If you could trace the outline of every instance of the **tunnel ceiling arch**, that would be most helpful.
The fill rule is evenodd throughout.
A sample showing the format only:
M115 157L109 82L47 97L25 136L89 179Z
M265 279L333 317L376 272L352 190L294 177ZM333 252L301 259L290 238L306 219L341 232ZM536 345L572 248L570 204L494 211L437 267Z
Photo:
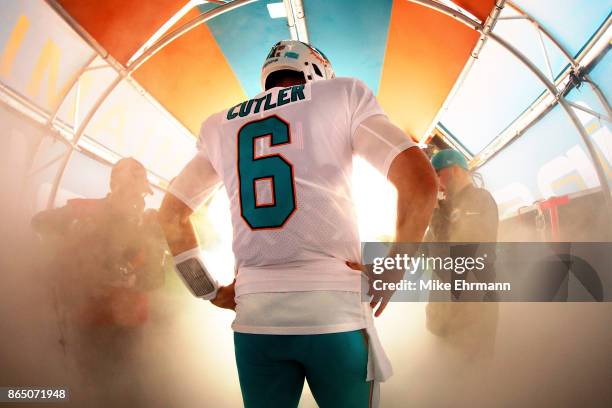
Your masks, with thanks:
M433 8L443 6L506 39L561 89L569 81L572 63L588 72L601 91L573 90L567 97L575 104L609 116L609 106L601 96L610 94L609 55L611 5L609 1L549 0L544 1L446 0L336 0L242 0L234 1L162 0L147 2L132 0L107 0L93 3L76 0L15 0L2 5L0 32L0 77L3 91L32 105L32 110L61 130L69 141L81 126L85 134L75 142L111 160L129 154L140 159L162 184L171 178L193 152L193 139L204 117L258 93L260 65L270 45L282 38L305 38L326 52L340 76L357 76L372 88L391 119L416 138L424 142L436 125L436 131L463 151L476 167L485 163L530 128L532 119L555 108L541 83L503 48L477 31ZM130 66L152 45L177 28L210 12L229 9L193 28L151 56L132 73ZM589 116L582 121L593 134L606 130L594 139L604 141L609 134L609 122ZM610 149L599 145L601 156L609 161ZM604 45L594 54L591 50L595 44ZM585 182L578 189L591 186L593 182Z
M366 0L339 1L311 0L303 3L310 41L326 52L339 76L357 76L366 82L378 95L381 103L397 123L412 134L419 136L425 133L459 75L478 39L478 33L432 10L410 2L385 0L374 3ZM273 43L290 35L285 18L272 18L267 7L273 1L255 1L217 17L195 28L166 47L143 64L134 74L134 78L174 116L193 133L197 133L203 117L259 93L259 75L261 63ZM93 4L76 0L59 0L59 5L107 52L123 66L156 32L163 24L185 8L185 0L165 0L154 2L112 0ZM494 7L494 0L478 1L456 2L483 22ZM213 8L222 6L224 2L192 2L193 7L178 20L175 26ZM407 110L415 113L408 116L402 113Z

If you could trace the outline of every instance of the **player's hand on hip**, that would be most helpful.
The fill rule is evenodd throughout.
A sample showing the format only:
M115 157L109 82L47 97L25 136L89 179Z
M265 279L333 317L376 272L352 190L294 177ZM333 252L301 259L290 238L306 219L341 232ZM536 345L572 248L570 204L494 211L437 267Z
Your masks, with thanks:
M394 292L393 290L376 290L373 285L373 280L380 280L383 282L399 282L403 275L403 270L401 274L392 271L388 271L383 274L374 274L373 271L372 265L364 265L357 262L347 261L346 264L352 269L361 271L368 277L368 286L369 288L368 295L371 296L370 306L375 309L374 316L378 317L382 314L389 302Z
M220 308L235 310L236 305L235 298L235 279L231 284L225 286L221 286L218 290L215 298L211 300L211 303Z

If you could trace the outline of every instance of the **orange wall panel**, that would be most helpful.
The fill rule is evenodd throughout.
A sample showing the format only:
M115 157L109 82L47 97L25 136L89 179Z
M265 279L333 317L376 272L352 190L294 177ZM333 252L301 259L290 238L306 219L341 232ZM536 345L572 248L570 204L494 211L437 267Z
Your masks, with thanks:
M466 63L479 37L478 33L448 16L426 7L403 0L395 0L393 4L386 51L378 96L380 103L392 120L412 136L418 139L425 133L440 109Z
M470 12L484 23L486 19L489 15L495 4L495 0L453 0L453 2L462 8Z
M199 25L158 52L140 67L133 75L136 80L174 116L194 134L198 135L201 124L209 115L247 99L246 95L210 31L206 25Z
M84 0L57 0L60 5L108 52L117 60L125 65L131 56L172 16L185 4L186 0L157 0L153 1L131 0L106 0L102 1Z

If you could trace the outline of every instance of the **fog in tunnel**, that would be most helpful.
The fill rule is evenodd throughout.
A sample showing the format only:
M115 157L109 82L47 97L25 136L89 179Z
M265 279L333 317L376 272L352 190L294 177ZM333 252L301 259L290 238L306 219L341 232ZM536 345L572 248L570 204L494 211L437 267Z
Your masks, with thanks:
M230 326L234 313L214 308L207 302L192 298L173 276L168 276L164 287L152 293L150 318L142 333L142 341L134 351L134 368L92 388L85 388L73 354L74 343L68 328L58 318L57 300L53 296L53 284L38 241L29 224L33 212L37 209L36 196L24 175L28 149L10 142L3 131L4 155L2 178L2 284L0 288L0 330L2 334L0 384L19 386L69 386L75 407L85 398L88 406L97 406L87 397L107 394L110 387L126 387L142 393L149 407L238 407L242 405L233 352L233 336ZM609 384L612 367L612 310L609 303L504 303L500 305L500 315L494 359L486 364L474 363L440 341L425 328L425 303L392 303L377 322L380 336L394 367L394 376L382 385L382 407L426 407L454 406L458 407L511 406L542 407L609 406L612 401ZM305 391L300 407L316 407L313 397ZM108 356L94 355L93 359L103 363ZM168 286L181 288L169 292ZM66 349L59 343L63 337Z
M70 320L49 250L30 226L33 215L46 208L63 206L72 197L103 198L108 191L111 162L121 156L140 155L155 187L146 204L149 209L158 209L167 184L193 153L201 112L213 107L215 99L247 97L241 83L259 87L259 64L254 84L237 75L226 51L239 52L238 48L213 36L235 25L212 20L207 38L193 29L191 38L212 40L211 56L193 61L195 69L183 78L161 75L156 69L181 67L171 61L147 66L130 80L122 80L90 122L77 146L70 146L71 136L93 103L118 74L45 3L45 14L31 13L32 28L42 26L36 16L65 31L62 59L79 43L78 54L84 62L91 53L92 65L59 108L58 120L49 124L45 97L52 92L45 65L37 95L28 95L3 76L0 98L0 387L68 387L71 402L55 406L93 407L243 407L234 354L232 323L235 314L192 297L173 271L166 273L163 286L148 292L149 317L129 345L100 353L86 347ZM489 360L473 360L427 329L426 302L392 302L375 322L395 375L380 386L382 408L495 407L559 408L612 407L612 302L601 302L500 303L494 356ZM439 64L435 58L426 65L385 67L407 81L399 85L382 76L382 61L386 48L377 49L381 63L356 64L353 58L363 43L345 52L352 58L338 59L338 67L357 66L367 80L386 87L388 102L391 90L401 94L391 108L396 117L407 120L406 103L413 103L415 108L435 108L436 119L473 140L475 152L488 146L491 160L481 164L479 181L495 195L504 227L500 240L526 242L550 239L522 220L520 211L547 197L580 193L571 210L559 209L565 230L564 241L609 241L610 231L599 195L599 182L584 142L558 106L550 106L550 113L522 128L536 104L544 88L520 83L529 73L510 64L497 64L505 50L489 47L480 56L480 62L487 60L465 83L478 86L457 91L452 104L443 101L458 77L445 71L449 87L432 93L424 77L404 74L404 69L426 70ZM362 241L391 240L395 225L395 197L392 187L359 158L354 159L354 192ZM229 283L234 275L227 196L222 189L206 208L193 216L205 253L221 283ZM610 123L583 111L576 111L584 128L588 130L612 185ZM122 33L108 34L105 19L97 19L95 27L113 48L129 42L135 50L142 46L140 27L122 26ZM597 96L585 86L566 89L568 100L601 112ZM610 52L601 52L588 69L599 82L608 78ZM306 383L299 408L318 407ZM384 27L366 38L366 43L385 43L387 22ZM275 24L286 32L285 20L269 20L262 4L254 3L265 15L258 24ZM68 151L73 152L54 197L50 197ZM436 95L437 103L404 96L418 88L425 96ZM553 53L555 74L561 76L567 61ZM17 54L17 62L37 60L38 53ZM148 93L168 83L171 91L152 97ZM516 36L516 42L536 48L529 36ZM23 29L21 15L16 10L10 24ZM176 103L183 118L173 117L167 103ZM189 85L194 80L202 80L210 94ZM164 49L176 58L189 46ZM122 55L108 53L125 62L132 54L126 45ZM140 10L154 15L161 20L162 13L153 6ZM395 20L395 27L410 27L416 36L419 27ZM110 2L102 7L110 20L115 10ZM85 13L91 6L72 1L78 11ZM61 83L74 71L61 66ZM145 13L139 23L144 27L153 24ZM455 66L457 76L467 61L461 59ZM122 12L137 14L140 3ZM417 117L428 126L433 115ZM373 9L367 2L357 2L364 11ZM406 43L396 31L394 44ZM340 29L330 30L336 44ZM212 79L200 73L213 68ZM76 89L84 95L79 108ZM451 52L452 42L439 40ZM189 98L201 98L204 109ZM367 22L383 15L378 9ZM465 52L466 59L473 47L471 42ZM254 23L242 15L245 26ZM437 141L444 134L436 127ZM507 145L494 138L503 135ZM255 36L243 39L248 46ZM477 334L468 341L479 342Z
M501 305L495 355L490 364L474 364L443 344L425 329L424 303L393 303L378 321L379 333L394 367L394 376L382 385L382 407L418 406L423 407L456 406L460 407L509 406L542 407L609 406L611 399L609 387L612 334L609 304L539 303L505 303ZM145 329L141 348L135 351L139 363L132 372L139 372L138 382L129 376L108 379L128 387L143 387L148 406L215 407L238 407L242 405L234 360L231 324L233 312L217 310L209 304L186 296L168 296L161 292L153 296L154 311ZM72 356L70 337L64 354L59 343L60 336L57 319L48 288L40 284L39 272L23 268L33 256L24 253L5 271L2 288L2 367L0 383L8 385L69 385L77 407L77 398L108 393L109 384L100 384L98 389L84 389ZM311 396L305 392L300 407L317 407ZM91 356L103 362L107 356ZM89 399L86 406L97 406Z
M239 407L242 403L233 352L232 312L215 308L207 302L192 298L174 275L167 275L165 286L152 292L150 299L150 319L143 327L141 339L131 354L131 367L92 387L85 387L82 371L75 360L75 340L70 329L62 319L51 271L40 242L30 227L31 216L47 206L46 198L58 164L54 159L65 151L65 145L7 108L2 108L5 119L0 125L2 182L1 240L0 331L2 338L0 349L0 384L10 386L69 386L74 406L95 405L91 396L103 397L115 389L131 390L141 395L150 407ZM476 364L450 348L425 328L425 303L392 303L377 322L382 341L393 364L395 375L381 386L383 407L428 407L453 406L459 407L510 406L541 407L609 406L612 401L609 384L612 367L612 309L609 303L501 303L494 359L488 364ZM77 177L88 189L97 188L92 197L102 197L108 189L109 167L98 164L101 174L89 173L95 168L76 153L66 178ZM204 236L215 235L227 241L231 234L219 228L219 214L224 216L223 204L213 200L210 209L215 217L196 217ZM231 253L228 246L216 252L216 262L224 264L225 282L231 279ZM365 206L373 224L393 225L387 214L392 207L378 214ZM299 406L316 407L313 397L306 391ZM93 361L103 364L108 355L92 355ZM369 191L356 188L357 201ZM32 153L38 146L39 152L32 163ZM359 177L366 177L364 170L358 168ZM367 235L374 232L365 227L362 232Z

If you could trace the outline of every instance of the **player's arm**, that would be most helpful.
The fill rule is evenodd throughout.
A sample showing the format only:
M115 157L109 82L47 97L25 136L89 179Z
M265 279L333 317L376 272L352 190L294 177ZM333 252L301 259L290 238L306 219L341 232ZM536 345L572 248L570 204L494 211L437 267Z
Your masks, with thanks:
M388 179L395 187L397 191L397 209L396 242L421 242L429 222L436 203L438 187L436 174L425 154L417 147L412 147L398 154L393 161L388 171Z
M162 202L159 212L159 220L173 257L198 247L198 239L193 225L190 218L193 213L193 209L171 193L167 193Z
M194 295L198 296L198 291L203 287L205 293L209 285L203 286L199 281L207 280L212 281L212 277L208 275L202 262L198 262L199 250L199 245L196 233L190 217L193 213L193 209L171 193L167 193L164 198L160 210L159 219L171 252L174 257L177 270ZM211 302L220 308L235 309L234 292L234 283L227 286L217 287ZM192 283L189 279L190 269L195 274L201 275L206 274L203 279L195 277L196 281ZM198 272L193 268L204 268ZM182 272L183 268L187 268L186 272Z
M373 115L363 121L355 130L353 138L353 148L356 153L364 158L378 170L393 184L397 191L397 215L395 241L401 243L421 243L436 203L438 186L435 172L426 156L404 132L389 121L385 115ZM393 293L389 291L377 292L372 290L372 307L380 304L375 313L377 317L383 312ZM349 263L350 268L364 268L355 263ZM394 280L396 276L389 276L389 280ZM397 280L401 279L399 270ZM392 252L389 256L394 256Z
M425 154L421 151L407 134L392 123L379 105L371 91L361 81L355 80L349 93L349 108L352 114L350 126L352 151L362 157L388 178L397 190L398 196L396 238L396 242L421 242L436 202L437 190L437 176Z
M397 221L395 238L396 242L421 242L435 206L437 197L437 176L427 157L415 143L400 129L396 126L384 115L375 115L366 119L357 127L353 139L353 148L356 153L365 159L387 178L397 190Z
M176 179L172 182L168 192L165 196L159 211L159 221L171 252L174 257L177 270L194 295L205 298L213 297L210 301L218 307L235 309L234 294L234 284L218 288L216 282L207 271L200 254L198 241L194 226L190 218L196 208L200 206L216 189L219 183L219 178L207 157L203 152L199 152L187 165ZM212 295L208 295L212 285L215 291Z

